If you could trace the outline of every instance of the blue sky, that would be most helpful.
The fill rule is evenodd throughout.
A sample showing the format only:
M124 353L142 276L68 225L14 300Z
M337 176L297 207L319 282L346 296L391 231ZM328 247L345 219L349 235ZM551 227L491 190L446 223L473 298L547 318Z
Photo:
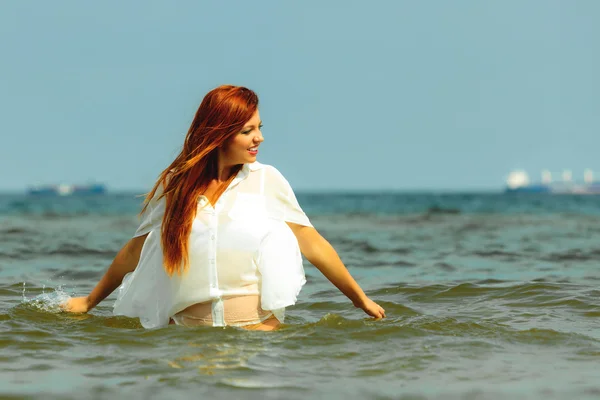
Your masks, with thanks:
M22 190L31 183L102 181L114 190L146 190L176 154L199 103L207 91L223 83L245 85L259 93L265 138L258 160L278 167L297 190L500 190L510 170L523 167L535 181L543 168L558 174L568 167L576 179L589 167L600 177L600 50L600 1L377 1L227 2L176 1L89 2L56 0L51 2L17 1L0 2L0 190Z

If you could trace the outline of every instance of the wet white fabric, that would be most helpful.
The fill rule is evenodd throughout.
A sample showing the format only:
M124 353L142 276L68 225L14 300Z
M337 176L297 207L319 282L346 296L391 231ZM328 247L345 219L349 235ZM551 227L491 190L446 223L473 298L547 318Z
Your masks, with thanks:
M154 328L168 325L170 317L193 304L212 301L213 326L226 326L223 311L223 297L254 294L261 295L261 309L271 311L283 323L285 308L296 303L298 294L306 281L302 263L302 258L296 238L286 222L312 226L308 218L301 208L289 183L277 169L271 166L255 162L244 166L213 207L204 195L199 198L197 212L189 239L189 269L181 275L168 276L164 270L160 235L164 208L164 199L151 201L134 236L148 235L141 252L139 263L134 271L126 275L118 291L114 309L115 314L139 318L144 328Z

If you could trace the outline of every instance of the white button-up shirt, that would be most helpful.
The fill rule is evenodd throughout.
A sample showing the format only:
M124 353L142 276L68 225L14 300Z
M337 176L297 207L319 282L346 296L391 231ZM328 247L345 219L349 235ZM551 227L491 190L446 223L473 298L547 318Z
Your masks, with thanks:
M143 327L150 328L167 325L170 317L193 304L211 301L213 326L225 326L222 298L226 296L249 295L261 295L261 308L272 311L283 322L285 307L294 304L302 286L306 282L298 242L286 222L291 222L307 226L313 226L299 205L290 185L276 168L256 162L243 167L213 207L205 196L199 197L197 214L193 222L189 240L189 268L181 275L175 274L169 278L164 269L161 242L161 228L165 205L164 199L151 201L134 236L139 236L149 233L142 249L139 262L134 272L126 275L118 291L118 296L114 306L114 314L139 317Z

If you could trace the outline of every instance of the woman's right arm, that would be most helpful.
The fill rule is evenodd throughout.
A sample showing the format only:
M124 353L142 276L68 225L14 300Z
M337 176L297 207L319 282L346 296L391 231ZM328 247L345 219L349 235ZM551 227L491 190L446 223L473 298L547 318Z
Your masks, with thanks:
M127 273L134 271L138 263L143 245L148 234L136 237L129 240L117 254L107 271L92 291L88 296L72 298L62 305L64 311L79 313L84 313L89 311L109 295L121 284L124 277Z

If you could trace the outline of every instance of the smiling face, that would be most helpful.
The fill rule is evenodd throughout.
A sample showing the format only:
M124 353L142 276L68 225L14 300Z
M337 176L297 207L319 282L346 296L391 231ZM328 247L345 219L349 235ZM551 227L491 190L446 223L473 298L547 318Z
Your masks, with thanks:
M258 152L258 147L264 140L261 131L262 125L258 109L253 116L247 121L242 130L229 139L223 147L219 151L219 158L221 166L228 167L240 164L251 163L255 162Z

